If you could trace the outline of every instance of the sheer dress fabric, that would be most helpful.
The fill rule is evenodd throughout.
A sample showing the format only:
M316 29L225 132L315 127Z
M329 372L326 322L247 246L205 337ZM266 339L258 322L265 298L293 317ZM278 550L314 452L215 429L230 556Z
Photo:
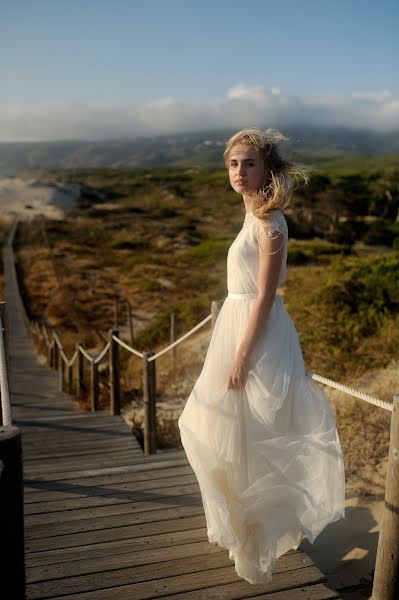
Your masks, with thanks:
M245 214L243 225L230 247L227 256L227 295L217 317L201 372L188 398L178 422L182 444L198 481L206 519L208 538L228 550L238 576L253 584L271 582L275 559L292 548L296 549L305 537L312 543L327 525L345 516L345 477L342 451L331 401L322 388L306 375L302 352L297 333L280 294L276 294L263 331L253 353L252 364L245 386L239 390L227 388L228 374L237 349L245 332L257 292L259 252L264 251L266 238L279 238L284 246L278 281L279 287L286 279L288 227L283 212L278 210L272 213L266 225L249 212Z

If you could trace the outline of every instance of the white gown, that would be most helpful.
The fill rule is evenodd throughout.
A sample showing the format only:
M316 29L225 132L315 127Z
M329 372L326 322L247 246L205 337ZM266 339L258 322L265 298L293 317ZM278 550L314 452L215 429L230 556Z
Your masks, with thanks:
M229 249L227 259L227 280L228 294L217 317L201 373L190 394L178 422L182 444L199 484L207 525L208 538L228 550L238 576L253 584L271 582L275 559L292 548L296 549L305 536L312 543L325 526L345 516L345 475L342 451L330 399L321 387L306 374L301 347L296 330L280 295L276 295L263 332L253 353L253 362L245 386L236 390L227 388L228 374L247 325L256 296L259 255L258 239L260 222L251 212L247 212L241 229ZM285 281L286 270L288 227L282 210L273 211L266 233L269 237L283 233L284 253L279 275L279 286Z

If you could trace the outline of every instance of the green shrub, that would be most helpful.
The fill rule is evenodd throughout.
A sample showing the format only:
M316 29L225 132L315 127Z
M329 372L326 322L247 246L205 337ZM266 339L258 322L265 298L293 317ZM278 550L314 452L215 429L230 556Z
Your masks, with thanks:
M310 258L308 254L307 254L301 250L297 249L292 249L288 248L287 257L287 263L294 265L301 265L306 264L310 262Z
M178 216L180 214L174 208L164 206L166 207L160 207L160 208L153 211L152 216L160 218L169 218Z
M226 257L231 240L217 239L211 238L213 239L206 239L196 246L188 249L185 254L188 258L198 261L203 264L212 264L222 258L226 258Z
M399 260L395 257L379 257L372 260L364 260L351 269L346 265L337 268L334 276L334 281L325 287L320 294L319 301L327 306L337 324L337 330L345 330L348 335L354 338L348 340L349 344L353 343L359 337L369 336L375 333L382 323L385 316L391 313L396 313L399 308Z
M394 233L388 224L381 219L379 219L370 224L366 233L363 237L364 243L371 245L375 245L392 246L394 238Z
M351 222L342 222L338 223L332 232L326 233L326 239L334 243L349 245L349 246L353 245L356 240L356 230Z

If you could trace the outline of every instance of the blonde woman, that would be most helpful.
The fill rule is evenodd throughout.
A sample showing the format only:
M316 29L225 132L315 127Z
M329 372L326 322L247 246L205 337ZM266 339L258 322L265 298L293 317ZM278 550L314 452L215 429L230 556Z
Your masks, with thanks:
M323 390L306 373L298 335L277 288L285 282L286 274L288 229L285 214L297 175L308 182L307 167L282 159L277 143L288 138L272 128L264 132L254 128L239 131L228 141L224 154L231 185L243 198L245 213L242 227L228 250L227 261L227 296L217 317L203 367L178 422L183 447L198 480L206 518L208 541L228 550L238 576L253 584L271 582L275 559L291 549L296 549L305 537L312 543L327 524L345 517L345 478L342 451L330 400Z

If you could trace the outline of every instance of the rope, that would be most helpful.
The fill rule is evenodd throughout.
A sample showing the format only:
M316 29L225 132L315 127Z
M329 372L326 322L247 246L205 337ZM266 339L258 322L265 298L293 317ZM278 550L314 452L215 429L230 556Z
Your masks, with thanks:
M148 361L149 362L154 360L168 351L179 344L201 327L205 324L212 318L212 314L210 314L192 329L177 340L164 349L147 359Z
M144 354L134 349L129 346L124 342L114 335L112 335L112 339L113 339L119 344L132 353L142 358L144 357Z
M78 349L89 362L93 362L94 359L86 352L80 344L78 345Z
M345 385L315 373L310 370L306 370L306 374L313 379L321 382L329 386L339 390L349 395L359 398L389 411L393 411L393 404L389 402L384 401L376 397L357 390L349 387Z
M44 336L45 342L48 348L50 348L52 347L48 334L46 327L44 325Z
M69 361L67 357L64 352L63 347L56 332L53 332L53 337L56 342L60 352L60 354L62 358L67 365L69 364Z
M76 359L78 354L77 350L76 350L73 356L70 361L70 362L67 363L67 366L70 367L73 365Z
M97 357L94 361L95 364L99 363L100 361L109 349L110 347L110 343L108 342L106 346L105 346L103 350Z
M11 412L10 403L8 383L8 377L7 370L5 349L3 333L4 331L2 320L0 317L0 383L1 395L2 417L4 426L11 426L12 424Z
M58 334L55 332L53 332L53 337L56 342L59 349L62 350L63 348L62 344L59 339Z
M38 337L42 340L44 339L44 337L39 324L38 323L37 321L36 324L36 333Z

